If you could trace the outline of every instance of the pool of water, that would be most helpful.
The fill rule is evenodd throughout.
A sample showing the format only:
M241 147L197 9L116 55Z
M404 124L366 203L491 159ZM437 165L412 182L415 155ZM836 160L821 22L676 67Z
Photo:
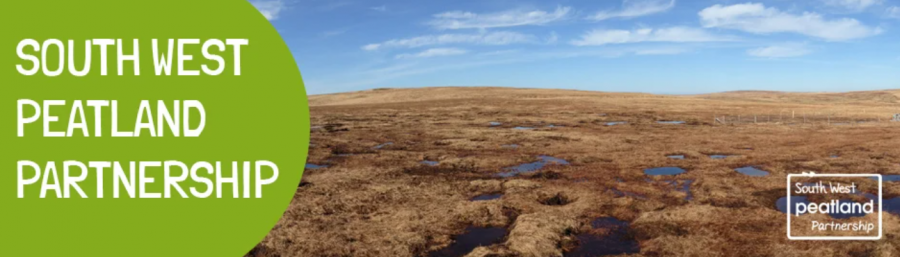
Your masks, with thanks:
M500 126L503 124L500 122L490 122L489 125L492 126Z
M381 149L387 146L393 145L395 143L391 142L386 142L388 143L385 143L378 145L372 148L375 149Z
M685 200L689 201L693 199L693 196L690 190L690 188L694 180L689 179L679 182L682 184L678 185L678 180L673 183L676 187L676 190L682 192L686 193Z
M510 144L506 145L501 146L504 148L512 149L516 149L520 146L517 144Z
M745 175L757 177L769 175L769 172L762 170L752 166L747 166L743 167L737 168L734 170Z
M497 174L501 177L510 177L515 176L522 173L528 173L536 171L549 164L566 165L570 164L566 160L549 156L537 156L540 160L536 162L522 164L517 166L509 167L503 169L504 171Z
M683 121L657 121L657 123L662 124L684 124L687 122Z
M615 197L629 197L644 200L642 199L646 199L646 197L640 194L632 192L624 191L614 188L610 188L609 190L614 193Z
M882 180L885 182L896 182L900 181L900 175L882 175ZM877 177L871 177L871 179L876 180L877 180Z
M897 198L888 199L884 199L883 202L883 211L889 213L895 214L896 215L900 215L900 197L895 197Z
M677 175L685 172L687 171L679 167L658 167L656 168L649 168L644 170L645 175Z
M570 257L616 255L640 253L640 245L634 237L629 231L630 224L611 217L604 217L593 220L591 224L592 230L584 233L579 234L576 236L579 242L577 247L565 253L564 256Z
M468 226L463 234L454 237L454 242L442 249L428 253L429 257L454 257L463 256L469 253L476 248L480 246L488 246L493 244L500 243L505 236L507 232L505 228L495 227L480 227Z
M501 193L498 193L494 194L484 194L476 196L470 199L470 201L485 201L497 199L501 198L504 195Z
M307 163L305 166L305 169L307 169L311 170L316 169L326 168L329 166L327 165L319 165Z
M685 155L668 155L665 157L671 158L669 159L673 159L684 160L685 159Z
M791 199L791 203L792 207L791 211L792 215L796 215L796 206L800 203L808 204L809 202L806 196L792 196ZM787 197L780 197L776 202L776 209L781 212L783 213L787 213ZM806 214L802 214L800 215L804 215Z
M533 127L526 127L522 126L518 126L513 128L515 130L531 130L536 128Z
M432 161L424 160L419 163L424 164L430 166L436 166L440 163L437 161Z
M608 122L604 125L609 126L622 125L627 124L627 122L621 121L617 121L613 122Z
M708 156L712 159L725 159L734 155L717 154L713 154Z

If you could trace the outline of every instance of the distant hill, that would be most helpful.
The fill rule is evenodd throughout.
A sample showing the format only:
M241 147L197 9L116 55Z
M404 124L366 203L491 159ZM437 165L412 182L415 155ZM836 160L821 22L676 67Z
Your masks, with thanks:
M891 91L859 91L835 93L830 92L826 93L788 92L768 91L736 91L702 95L711 99L734 100L755 101L787 103L819 104L842 103L896 103L900 102L900 90L895 90Z
M900 90L870 91L860 91L837 93L809 93L766 91L737 91L707 94L678 96L668 95L658 95L639 93L619 93L555 89L531 89L496 87L430 87L428 88L389 89L377 89L353 92L309 96L309 105L314 106L377 104L469 99L474 100L528 100L578 98L592 99L601 98L680 98L687 99L696 98L714 100L810 104L887 104L900 103Z

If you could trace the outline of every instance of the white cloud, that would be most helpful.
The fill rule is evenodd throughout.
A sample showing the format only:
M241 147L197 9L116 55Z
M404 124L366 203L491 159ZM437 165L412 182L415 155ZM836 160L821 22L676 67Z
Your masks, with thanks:
M383 12L387 11L387 7L384 5L380 6L374 7L370 7L370 9L376 11Z
M394 56L397 59L420 58L458 55L467 54L465 53L469 52L463 49L455 48L434 48L428 49L417 53L409 54L402 54Z
M263 15L267 20L274 20L278 18L280 12L284 10L285 6L283 0L269 0L265 1L250 1L250 3L258 9Z
M659 28L661 29L644 28L633 30L606 30L600 29L589 31L582 35L580 39L572 41L571 44L578 46L583 46L648 42L701 42L724 41L729 41L733 40L732 38L713 35L701 29L686 27Z
M767 46L748 50L747 53L752 56L758 57L769 58L779 58L794 57L806 55L812 52L807 46L806 44L798 43L786 43L786 44Z
M635 56L636 55L674 55L684 53L688 51L687 49L677 48L650 48L648 49L638 49L634 51Z
M886 15L887 17L900 19L900 7L896 6L892 6L886 9Z
M617 11L601 11L589 17L588 19L595 20L604 20L614 18L630 18L648 15L667 11L675 6L675 0L623 0L622 9Z
M451 34L429 35L403 39L396 39L390 40L380 43L369 44L362 47L363 50L372 51L387 48L412 48L435 45L458 44L500 45L507 45L517 43L535 42L535 36L515 32L501 31L495 32L491 32L472 34Z
M565 7L559 6L555 11L551 12L540 10L527 11L521 10L513 10L501 12L480 14L469 12L455 11L435 14L434 19L428 22L429 25L438 29L469 29L473 28L478 29L521 26L530 25L541 25L560 20L566 17L571 11L571 7Z
M325 38L337 36L341 35L347 32L349 30L347 29L335 29L337 30L332 30L326 31L321 33L321 36Z
M558 39L558 34L554 31L552 31L550 36L546 39L546 43L549 44L553 44L557 43Z
M703 9L699 14L703 26L709 28L718 28L735 29L758 34L763 34L785 32L796 33L832 41L840 41L867 37L880 34L882 29L869 27L854 19L846 18L828 20L816 13L808 12L798 15L782 12L775 8L767 8L761 3L746 3L727 6L716 5Z
M855 11L862 11L870 7L875 5L879 5L883 3L883 0L824 0L824 3L827 5L840 7L848 10Z

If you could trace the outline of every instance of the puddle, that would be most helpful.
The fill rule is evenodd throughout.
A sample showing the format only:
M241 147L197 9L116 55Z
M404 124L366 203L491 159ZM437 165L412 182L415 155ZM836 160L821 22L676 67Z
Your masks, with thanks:
M900 215L900 197L895 197L897 198L889 199L883 199L883 211L897 215Z
M497 199L501 198L504 195L501 193L498 193L494 194L484 194L476 196L470 199L470 201L485 201Z
M795 215L796 210L796 206L800 203L808 204L809 202L806 196L792 196L791 199L792 208L791 211L792 215ZM787 197L782 197L777 200L776 205L776 209L781 212L783 213L787 213ZM800 215L804 215L806 214L802 214Z
M828 156L831 158L839 158L839 155L835 154Z
M646 197L642 195L635 193L626 191L622 191L615 188L610 188L609 190L614 193L615 197L629 197L643 200L647 198Z
M725 159L734 155L715 154L713 154L708 156L712 159Z
M621 121L616 121L614 122L608 122L607 121L606 126L610 126L621 125L627 124L627 122Z
M896 182L900 181L900 175L882 175L882 180L885 182ZM872 177L869 179L876 180L877 182L877 177Z
M528 127L519 126L512 128L515 130L531 130L536 128L533 127Z
M536 171L540 169L549 164L569 165L570 164L566 160L549 156L537 156L541 159L536 162L522 164L517 166L509 167L502 169L506 172L497 173L501 177L511 177L523 173L527 173Z
M769 172L762 170L752 166L747 166L743 167L737 168L734 170L745 175L757 177L765 176L769 174Z
M500 126L503 124L500 122L490 122L489 125L492 126Z
M329 166L327 165L323 165L309 164L309 163L305 165L305 169L311 170L315 169L326 168Z
M683 121L657 121L658 124L684 124L687 122Z
M855 217L862 217L866 215L867 214L861 211L863 210L854 210L850 212L852 213L829 213L829 216L836 219L845 219ZM837 202L842 203L852 203L855 201L849 200L840 200ZM876 203L877 205L877 200Z
M636 239L629 233L629 223L610 217L594 219L591 224L593 230L576 235L579 242L577 247L565 253L564 256L593 256L614 255L631 254L640 252L640 246Z
M669 159L673 159L684 160L685 159L685 155L668 155L665 157L671 158Z
M436 166L440 163L437 161L432 161L424 160L419 163L424 164L430 166Z
M500 243L506 234L506 229L498 227L480 227L468 226L463 234L454 237L454 242L442 249L427 254L432 257L452 257L463 256L469 253L476 248L480 246L488 246L496 243Z
M685 172L687 171L679 167L656 167L658 168L653 168L645 169L644 172L647 175L677 175Z
M510 144L506 145L501 146L504 148L512 149L516 149L520 146L517 144Z
M393 142L389 142L385 143L378 145L372 148L375 149L381 149L387 146L393 145Z
M693 199L693 196L690 190L690 188L694 180L688 179L689 180L685 180L681 181L681 185L679 187L676 183L676 190L682 192L686 193L686 195L685 200L689 201Z
M551 124L546 127L550 128L563 127L565 126L562 125L557 125Z

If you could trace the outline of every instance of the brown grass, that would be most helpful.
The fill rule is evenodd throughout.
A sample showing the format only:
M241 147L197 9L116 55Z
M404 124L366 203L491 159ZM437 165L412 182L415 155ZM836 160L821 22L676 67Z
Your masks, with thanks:
M898 91L823 93L742 92L691 96L670 96L536 89L476 88L431 88L427 89L388 89L310 97L312 124L321 128L314 129L308 163L329 164L328 169L307 170L293 202L280 222L249 256L422 256L446 246L469 225L507 227L509 232L504 243L478 248L468 256L561 256L576 233L588 231L591 219L608 216L631 222L633 233L640 243L643 256L900 256L900 216L886 215L884 240L844 242L790 241L785 237L785 215L774 209L774 202L785 193L785 175L810 170L825 173L867 173L900 174L900 125L887 122L892 113L898 112ZM779 124L713 125L712 116L730 113L777 113L786 109L808 111L841 110L852 118L882 117L885 122L843 126L816 124ZM694 179L691 202L661 178L644 176L642 169L660 166L679 166L689 171L677 176L678 180ZM504 168L534 161L541 154L569 160L570 166L549 165L539 173L504 179L493 176ZM772 173L765 177L747 177L731 169L751 164ZM470 202L471 196L502 192L500 200ZM900 186L886 184L885 195L900 196ZM684 120L688 125L655 124L656 120ZM711 160L706 154L737 154L725 160ZM685 154L685 161L666 158L666 154ZM434 168L418 163L423 160L441 161ZM641 196L616 196L611 188ZM371 147L387 142L395 143L377 151ZM609 121L628 121L625 125L605 126ZM531 126L534 130L512 130L517 126ZM501 126L489 127L491 121L503 122ZM502 147L518 143L518 149Z

